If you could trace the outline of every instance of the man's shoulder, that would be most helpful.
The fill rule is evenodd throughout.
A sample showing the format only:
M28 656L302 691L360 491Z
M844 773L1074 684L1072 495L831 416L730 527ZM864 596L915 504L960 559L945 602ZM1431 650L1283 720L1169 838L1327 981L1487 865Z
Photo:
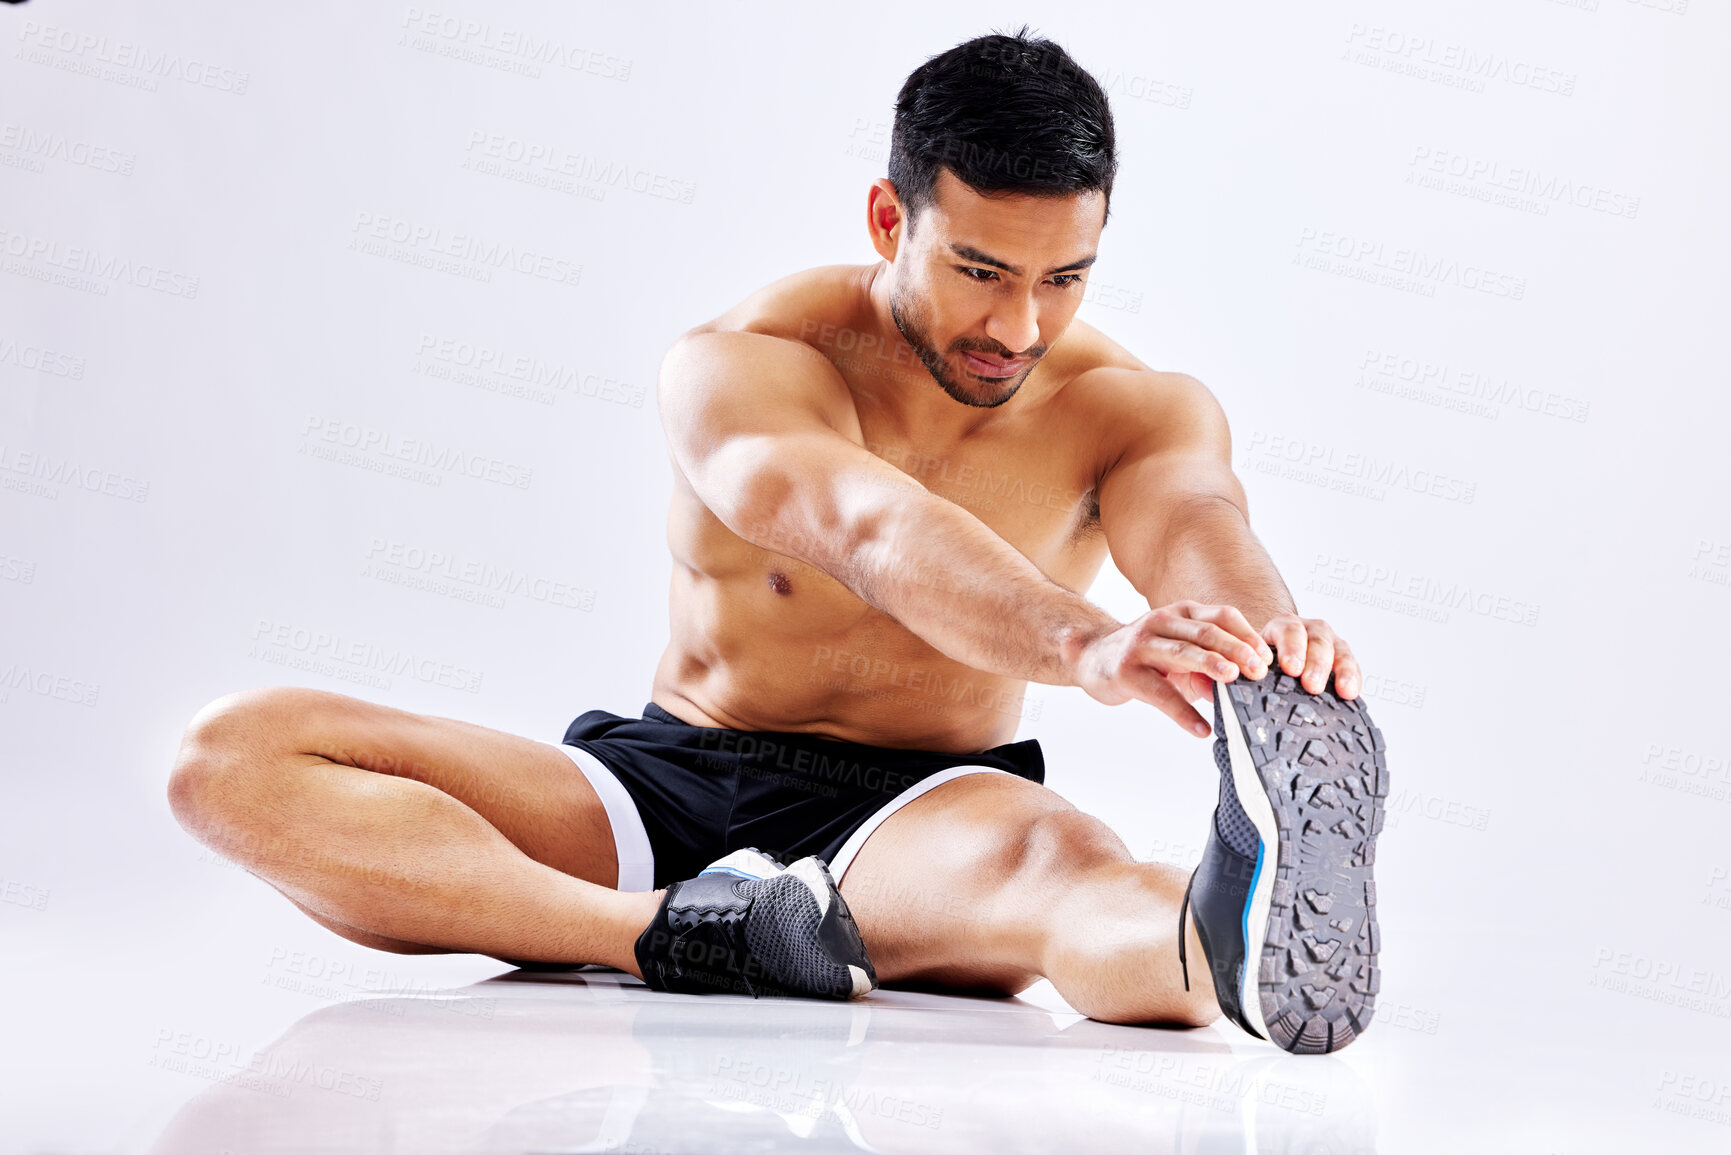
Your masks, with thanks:
M798 271L766 284L717 317L692 328L688 333L745 332L780 338L816 346L825 333L833 335L838 329L860 324L862 311L869 308L867 282L872 266L854 265L827 265Z
M1148 449L1225 431L1225 415L1213 392L1195 376L1181 371L1153 368L1092 327L1078 321L1072 324L1072 334L1081 338L1068 353L1066 393L1073 404L1085 407L1099 422L1099 428L1114 430L1127 449L1133 442Z
M850 422L851 396L845 382L817 345L823 333L831 340L838 325L858 324L861 275L869 266L827 266L801 271L764 286L721 315L681 333L664 358L658 384L658 400L702 398L730 406L762 407L766 405L815 406L831 424L844 429Z

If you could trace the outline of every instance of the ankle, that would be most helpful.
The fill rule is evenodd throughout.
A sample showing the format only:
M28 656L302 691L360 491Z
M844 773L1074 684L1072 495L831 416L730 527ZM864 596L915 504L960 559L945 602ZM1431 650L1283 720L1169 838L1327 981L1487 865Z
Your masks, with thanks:
M623 949L613 958L606 960L606 964L628 973L641 980L643 976L636 957L636 941L654 920L666 893L666 889L643 892L618 892L620 903L618 918L619 933L616 939L623 943Z

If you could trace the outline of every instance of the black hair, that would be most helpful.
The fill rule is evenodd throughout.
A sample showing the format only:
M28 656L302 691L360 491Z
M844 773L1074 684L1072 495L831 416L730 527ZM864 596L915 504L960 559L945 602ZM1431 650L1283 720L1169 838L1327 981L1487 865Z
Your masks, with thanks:
M1030 39L1028 25L1010 34L994 33L969 40L927 60L909 75L897 96L887 174L907 214L910 230L916 213L932 201L939 171L946 168L976 192L1060 196L1096 189L1109 201L1117 164L1113 120L1105 90L1063 48L1048 39Z

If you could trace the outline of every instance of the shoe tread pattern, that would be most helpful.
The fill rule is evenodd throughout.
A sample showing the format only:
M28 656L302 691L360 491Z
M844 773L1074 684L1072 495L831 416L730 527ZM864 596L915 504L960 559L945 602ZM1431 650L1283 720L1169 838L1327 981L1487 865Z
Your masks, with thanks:
M1388 784L1383 737L1360 700L1344 701L1335 694L1332 677L1322 693L1311 695L1292 677L1275 670L1259 682L1238 681L1227 689L1280 829L1268 929L1259 961L1258 984L1264 1020L1275 1043L1294 1053L1325 1053L1343 1048L1370 1024L1380 980L1373 872L1376 834L1382 829Z

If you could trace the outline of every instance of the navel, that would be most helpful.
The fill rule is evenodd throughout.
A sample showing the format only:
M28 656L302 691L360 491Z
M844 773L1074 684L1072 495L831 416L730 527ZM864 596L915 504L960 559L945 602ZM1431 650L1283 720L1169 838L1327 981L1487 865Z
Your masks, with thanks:
M771 571L768 575L768 584L773 591L781 595L789 595L793 592L791 582L787 576L778 571Z

